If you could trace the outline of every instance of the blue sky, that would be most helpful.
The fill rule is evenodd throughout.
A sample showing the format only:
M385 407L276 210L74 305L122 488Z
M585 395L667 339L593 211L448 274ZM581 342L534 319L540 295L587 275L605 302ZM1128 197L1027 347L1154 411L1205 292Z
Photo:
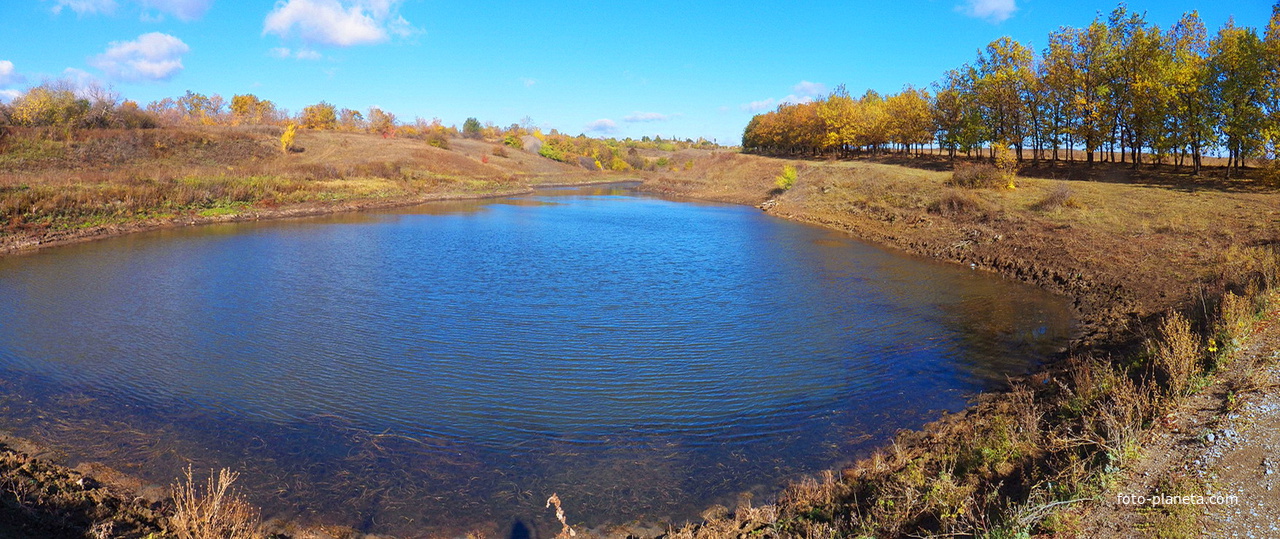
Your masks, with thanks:
M736 145L751 114L774 107L779 101L817 96L843 82L855 94L869 87L889 94L908 84L927 87L946 70L972 60L980 47L1004 34L1042 50L1049 32L1061 25L1082 26L1115 8L1114 1L968 0L680 2L363 0L0 0L0 98L50 78L96 80L141 103L193 90L208 94L252 93L293 111L322 100L347 108L381 107L408 121L417 116L459 125L469 116L507 126L527 116L545 128L593 135L706 137ZM1168 28L1185 11L1198 10L1212 32L1232 17L1243 26L1264 27L1271 10L1271 0L1172 1L1129 1L1130 9L1147 12L1149 22Z

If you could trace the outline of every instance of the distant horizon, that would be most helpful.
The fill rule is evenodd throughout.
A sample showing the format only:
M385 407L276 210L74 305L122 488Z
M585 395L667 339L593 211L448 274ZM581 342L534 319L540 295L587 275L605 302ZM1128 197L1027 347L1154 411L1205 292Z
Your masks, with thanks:
M896 92L906 85L927 88L946 71L973 60L981 46L1006 35L1042 51L1049 32L1060 26L1082 26L1117 7L1114 1L1056 3L1028 0L910 0L857 6L834 2L762 3L748 10L718 2L671 8L661 5L613 6L585 2L501 7L433 4L420 0L283 0L251 7L223 0L15 0L0 7L0 102L44 81L64 78L81 85L96 82L142 104L191 91L211 95L255 94L293 112L321 101L362 111L378 106L411 123L416 116L459 126L468 116L503 127L530 117L537 126L571 135L704 139L737 146L749 118L783 103L815 99L843 83L852 91ZM1233 0L1198 6L1191 2L1126 2L1131 11L1146 12L1148 22L1166 29L1184 12L1198 10L1212 33L1233 17L1237 25L1261 28L1271 13L1270 1Z

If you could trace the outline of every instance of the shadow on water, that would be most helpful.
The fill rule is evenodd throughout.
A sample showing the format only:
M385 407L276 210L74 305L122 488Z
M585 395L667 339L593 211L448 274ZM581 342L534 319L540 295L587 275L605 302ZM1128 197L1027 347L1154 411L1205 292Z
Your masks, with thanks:
M899 429L917 427L1059 349L1072 328L1065 303L1038 291L961 269L885 253L832 232L772 219L751 208L634 197L624 188L600 186L486 202L472 201L346 217L145 235L0 260L0 327L0 422L15 432L62 449L73 460L99 460L159 485L170 485L185 467L239 469L242 484L269 516L351 526L376 534L467 533L528 537L560 527L544 503L557 492L572 520L592 527L634 521L678 524L716 503L731 507L742 497L765 500L790 478L847 463L886 441Z
M516 520L513 525L508 536L511 539L538 539L538 535L521 520Z

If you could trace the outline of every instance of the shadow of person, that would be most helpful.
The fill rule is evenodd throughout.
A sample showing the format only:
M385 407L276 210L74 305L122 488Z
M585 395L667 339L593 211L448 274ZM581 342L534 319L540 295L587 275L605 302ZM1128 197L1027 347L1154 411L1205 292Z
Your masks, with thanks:
M512 527L509 537L509 539L537 539L536 531L532 529L521 520L516 520Z

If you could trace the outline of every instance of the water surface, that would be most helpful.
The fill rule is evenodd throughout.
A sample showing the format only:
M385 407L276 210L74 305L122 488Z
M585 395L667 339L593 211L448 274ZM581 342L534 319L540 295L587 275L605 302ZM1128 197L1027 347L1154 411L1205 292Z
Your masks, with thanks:
M716 502L731 506L742 496L766 496L790 479L849 461L903 428L914 428L1032 365L1064 344L1072 324L1064 302L1039 290L968 270L881 250L828 230L775 219L749 207L664 200L608 187L553 190L508 199L439 203L403 210L277 222L218 225L129 236L0 259L0 418L17 432L62 448L73 458L98 458L157 483L168 484L189 461L199 468L233 466L270 515L344 523L369 532L500 530L516 522L551 531L545 499L556 491L573 522L595 527L634 519L681 522Z

